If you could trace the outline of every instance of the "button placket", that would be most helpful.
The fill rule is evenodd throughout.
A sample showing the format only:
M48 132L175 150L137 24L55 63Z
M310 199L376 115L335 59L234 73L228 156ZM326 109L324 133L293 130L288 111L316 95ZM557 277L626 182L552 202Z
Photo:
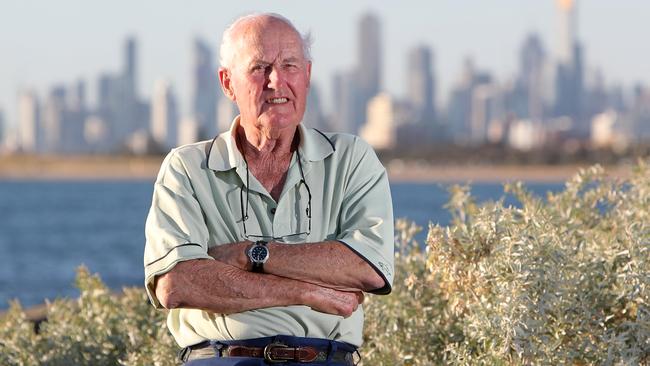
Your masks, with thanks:
M286 197L281 198L276 207L272 208L271 211L272 215L271 219L272 219L274 235L285 235L288 231L286 219L287 219L287 215L280 213L286 212L286 208L284 208L287 204Z

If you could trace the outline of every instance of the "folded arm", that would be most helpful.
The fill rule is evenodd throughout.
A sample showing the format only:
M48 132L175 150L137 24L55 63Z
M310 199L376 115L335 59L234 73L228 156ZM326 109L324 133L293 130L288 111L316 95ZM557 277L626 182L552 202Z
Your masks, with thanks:
M385 281L364 259L339 241L325 241L317 243L295 244L268 243L270 255L269 259L264 265L264 272L273 275L309 283L333 289L344 291L362 291L369 292L385 286ZM252 245L249 241L210 247L208 254L218 260L244 270L250 270L250 263L245 251Z
M171 271L157 277L154 285L157 298L165 308L196 308L216 313L227 314L268 307L295 305L306 305L318 311L347 317L351 315L363 300L363 295L359 292L344 292L300 281L284 278L269 274L258 274L245 271L216 260L200 260L178 262Z

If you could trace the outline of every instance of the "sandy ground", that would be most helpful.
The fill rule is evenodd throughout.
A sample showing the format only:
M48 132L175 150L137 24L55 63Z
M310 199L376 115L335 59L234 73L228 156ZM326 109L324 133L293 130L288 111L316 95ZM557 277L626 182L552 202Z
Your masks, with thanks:
M5 156L0 158L0 179L20 180L24 179L32 180L154 180L163 158L158 156L148 157L65 156ZM422 163L393 161L387 164L390 180L398 182L505 182L518 180L532 182L561 182L577 173L579 169L588 165L569 165L555 166L533 165L430 165ZM629 166L604 167L611 176L623 177L629 174Z
M45 156L41 157L33 156L6 156L0 158L0 179L56 180L104 180L108 179L125 180L133 180L138 179L151 180L155 178L163 158L164 157L124 157L118 156L114 157L100 156Z

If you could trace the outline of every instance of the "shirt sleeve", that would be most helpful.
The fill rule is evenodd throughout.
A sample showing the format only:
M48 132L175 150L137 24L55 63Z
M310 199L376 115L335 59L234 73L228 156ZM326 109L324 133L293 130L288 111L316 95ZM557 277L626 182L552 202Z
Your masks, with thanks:
M361 140L357 140L361 151L354 156L344 198L342 202L340 222L341 231L337 239L366 260L385 281L384 287L371 292L377 294L387 294L391 292L394 272L394 230L392 202L387 173L379 161L371 147Z
M208 232L200 205L197 200L185 167L177 152L173 150L164 160L154 186L152 204L147 217L145 228L146 240L144 254L145 287L151 303L157 308L163 308L155 294L153 285L155 277L169 271L180 261L195 259L212 259L207 253L207 246Z

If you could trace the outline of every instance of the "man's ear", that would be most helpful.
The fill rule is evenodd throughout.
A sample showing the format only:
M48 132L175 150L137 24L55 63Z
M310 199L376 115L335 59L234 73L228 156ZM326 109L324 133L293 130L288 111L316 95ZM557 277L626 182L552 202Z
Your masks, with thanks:
M307 85L308 89L310 87L311 79L311 73L312 63L313 62L309 61L307 63Z
M223 67L218 68L218 75L222 90L225 96L229 98L232 102L236 101L235 95L230 77L230 71Z

